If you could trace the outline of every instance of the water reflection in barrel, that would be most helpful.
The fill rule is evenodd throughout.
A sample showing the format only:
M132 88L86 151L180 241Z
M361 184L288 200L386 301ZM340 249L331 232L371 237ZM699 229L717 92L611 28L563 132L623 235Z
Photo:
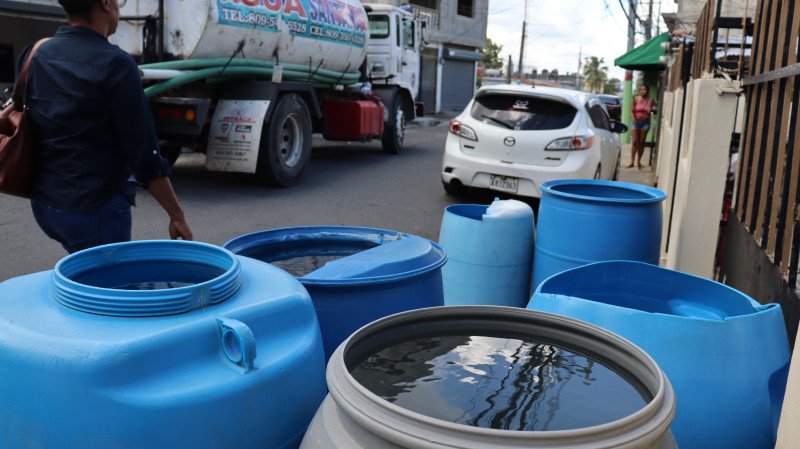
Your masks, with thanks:
M533 431L574 429L603 424L625 417L642 408L647 402L637 387L597 359L553 345L529 339L461 335L457 336L439 336L408 341L382 349L355 366L351 371L355 379L377 395L404 408L439 419L479 427L508 430Z

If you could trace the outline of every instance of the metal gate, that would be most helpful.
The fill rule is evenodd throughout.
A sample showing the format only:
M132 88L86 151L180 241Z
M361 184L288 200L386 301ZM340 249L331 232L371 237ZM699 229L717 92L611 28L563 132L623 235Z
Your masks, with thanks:
M797 41L800 36L800 5L796 1L776 0L763 0L759 2L749 77L744 79L747 98L746 132L743 136L739 178L739 190L735 207L736 215L792 287L796 285L800 252L800 144L800 129L797 125L800 96L800 70Z
M472 61L467 61L451 59L445 59L443 64L442 79L441 102L441 111L451 112L452 111L462 111L473 96L475 85L475 63Z
M425 114L438 112L436 106L437 73L438 65L438 57L437 52L433 52L423 51L421 57L420 83L418 100L424 103Z

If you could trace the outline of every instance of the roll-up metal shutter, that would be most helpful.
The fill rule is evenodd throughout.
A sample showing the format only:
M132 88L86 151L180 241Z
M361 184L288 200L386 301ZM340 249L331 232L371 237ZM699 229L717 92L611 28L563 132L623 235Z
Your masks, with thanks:
M467 61L451 59L445 59L443 63L442 73L441 96L441 110L446 112L453 111L462 111L471 99L474 92L475 82L475 63L472 61Z

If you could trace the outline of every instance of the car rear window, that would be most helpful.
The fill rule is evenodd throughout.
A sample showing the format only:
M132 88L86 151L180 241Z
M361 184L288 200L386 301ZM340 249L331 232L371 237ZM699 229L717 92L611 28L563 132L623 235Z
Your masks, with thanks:
M550 130L567 128L574 120L577 110L568 104L539 97L511 94L484 94L476 98L470 112L472 117L490 125L517 130Z
M599 96L600 100L607 105L620 105L620 101L619 98L611 96Z

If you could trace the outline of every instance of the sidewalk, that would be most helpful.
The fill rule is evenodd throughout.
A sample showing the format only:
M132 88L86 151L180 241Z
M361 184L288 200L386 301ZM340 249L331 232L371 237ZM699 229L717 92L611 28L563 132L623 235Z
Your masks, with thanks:
M631 168L625 168L630 164L631 158L631 144L622 144L619 174L617 179L620 181L651 186L655 186L655 179L656 175L652 166L647 166L650 159L650 148L645 148L641 159L643 168L640 170L635 167ZM655 164L655 159L652 163Z

